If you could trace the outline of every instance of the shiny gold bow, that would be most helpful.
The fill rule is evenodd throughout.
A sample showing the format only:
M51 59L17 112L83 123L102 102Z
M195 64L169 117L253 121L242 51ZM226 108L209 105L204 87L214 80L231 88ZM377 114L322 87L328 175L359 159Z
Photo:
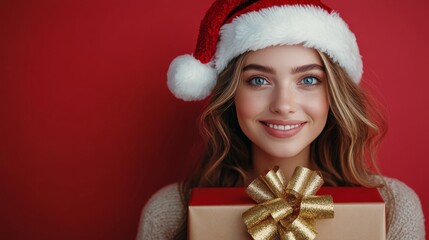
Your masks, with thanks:
M290 181L286 184L285 179L277 166L274 169L269 171L265 176L261 176L253 181L246 190L247 194L259 204L243 213L242 218L247 227L249 234L256 240L276 239L295 240L311 240L315 238L317 233L313 223L314 219L329 218L334 218L333 201L331 196L313 196L323 184L323 180L317 172L303 167L297 167Z

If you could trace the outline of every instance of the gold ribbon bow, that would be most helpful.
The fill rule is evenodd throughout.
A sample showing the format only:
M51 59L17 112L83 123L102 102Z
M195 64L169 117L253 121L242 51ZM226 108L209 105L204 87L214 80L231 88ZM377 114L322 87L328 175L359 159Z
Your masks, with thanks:
M297 167L290 181L287 184L283 175L276 166L274 169L269 171L265 176L261 176L253 181L246 190L247 194L259 204L243 213L242 218L247 227L249 234L256 240L274 239L297 240L313 240L316 236L317 232L314 226L314 219L330 218L334 218L333 202L332 197L328 195L322 196L313 196L324 183L324 182L318 173L303 167Z

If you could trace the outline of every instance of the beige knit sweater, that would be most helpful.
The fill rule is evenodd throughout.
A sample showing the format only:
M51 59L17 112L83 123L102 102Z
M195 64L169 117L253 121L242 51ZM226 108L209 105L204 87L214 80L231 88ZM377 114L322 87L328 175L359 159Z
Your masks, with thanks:
M424 219L420 202L418 197L414 191L402 182L398 180L389 178L385 178L387 184L392 191L395 200L395 204L389 199L386 191L380 190L382 196L386 203L387 220L394 212L387 235L387 240L424 240L425 236ZM166 186L153 195L144 208L142 213L137 236L137 240L165 240L172 239L176 230L184 219L184 210L181 202L177 183Z

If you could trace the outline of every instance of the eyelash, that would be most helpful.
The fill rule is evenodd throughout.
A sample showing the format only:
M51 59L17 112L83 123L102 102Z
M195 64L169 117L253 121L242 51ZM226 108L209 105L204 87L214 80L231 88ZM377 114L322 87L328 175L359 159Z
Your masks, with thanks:
M314 75L308 75L304 77L299 81L299 85L301 85L305 87L314 87L320 84L321 84L321 82L320 78ZM318 83L310 84L304 84L303 81L308 78L312 78L316 80L317 82Z
M252 87L259 87L269 84L269 81L264 77L258 76L254 76L252 77L251 77L246 81L248 85L250 85ZM263 84L259 84L261 85L257 84L251 82L256 79L261 79L265 81L265 83Z

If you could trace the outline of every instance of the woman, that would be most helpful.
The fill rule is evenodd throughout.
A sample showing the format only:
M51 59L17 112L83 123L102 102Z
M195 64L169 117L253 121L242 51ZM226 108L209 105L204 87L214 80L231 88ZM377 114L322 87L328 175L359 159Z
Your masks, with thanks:
M180 56L173 61L168 72L168 86L176 97L186 100L200 100L211 94L210 102L202 116L202 129L207 141L207 148L198 170L183 183L167 186L154 195L144 209L138 239L186 239L187 205L189 190L194 187L225 187L246 186L252 180L274 166L280 166L288 179L296 166L303 166L322 172L326 185L335 186L355 186L378 187L386 203L388 231L388 239L424 239L423 216L419 200L415 192L398 180L383 177L378 173L375 161L377 147L385 132L385 121L359 86L362 74L362 62L354 35L340 17L328 7L319 1L288 1L284 0L258 1L223 0L214 2L202 22L196 50L193 55Z

